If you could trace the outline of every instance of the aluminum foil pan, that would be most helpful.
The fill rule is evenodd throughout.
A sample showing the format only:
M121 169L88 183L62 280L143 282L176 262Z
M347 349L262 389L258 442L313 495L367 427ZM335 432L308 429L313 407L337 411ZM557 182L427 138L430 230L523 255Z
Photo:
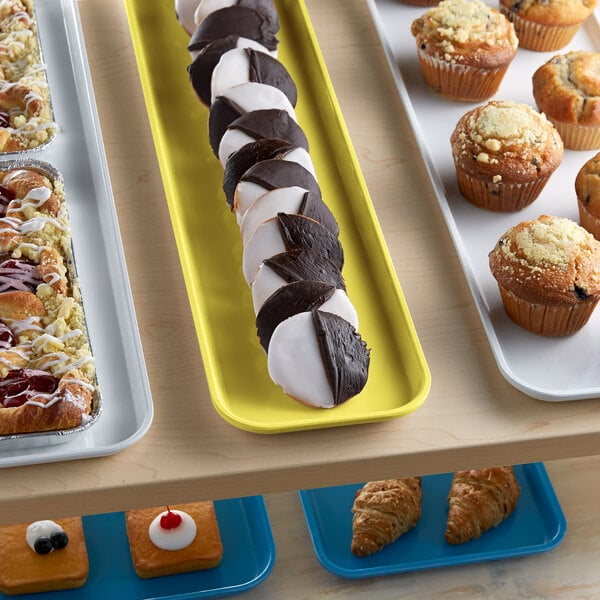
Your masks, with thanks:
M73 428L58 430L6 435L0 435L0 453L4 450L18 450L42 446L49 446L70 441L74 435L87 430L96 423L100 415L102 408L101 396L99 391L97 378L92 382L95 388L92 404L92 409L89 415L85 416L81 425ZM0 172L10 170L25 168L35 171L48 178L54 185L59 184L64 192L64 208L67 212L66 219L68 224L68 192L64 190L64 181L61 173L52 165L44 161L20 157L10 160L0 160ZM79 288L79 280L77 274L77 266L74 254L72 240L70 248L66 249L65 264L67 268L67 277L73 289L77 289L81 298L86 337L92 351L92 360L94 356L91 341L89 337L83 297Z

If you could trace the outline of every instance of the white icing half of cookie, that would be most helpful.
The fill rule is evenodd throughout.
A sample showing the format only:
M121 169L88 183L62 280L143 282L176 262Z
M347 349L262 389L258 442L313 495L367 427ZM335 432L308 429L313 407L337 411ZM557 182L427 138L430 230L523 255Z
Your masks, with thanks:
M244 113L266 109L276 109L285 110L293 120L297 122L297 117L294 108L285 94L277 88L270 85L254 82L245 82L228 88L222 96L228 99Z
M186 32L191 36L196 28L196 24L194 16L200 0L175 0L174 7L178 20Z
M228 158L235 152L245 145L252 142L256 141L255 138L239 129L231 128L232 129L227 129L220 142L218 154L222 167L225 168Z
M358 331L358 315L356 310L345 291L341 289L336 289L332 297L321 305L320 310L338 315L347 321Z
M291 162L295 162L299 164L311 173L316 180L316 173L312 159L309 154L307 150L301 147L296 147L286 153L280 158Z
M268 297L278 289L288 282L280 276L268 266L262 263L259 268L252 284L252 294L254 311L256 315L263 304Z
M285 393L303 403L320 408L330 408L334 406L334 398L328 381L312 319L312 314L308 312L303 312L290 317L279 324L274 331L269 343L268 360L268 372L273 382L281 387Z
M237 4L237 0L200 0L198 5L198 0L196 0L196 7L193 16L196 26L199 26L201 22L213 12L225 8L233 6Z
M250 61L245 49L236 48L224 53L215 67L212 74L211 81L211 104L217 96L222 95L230 88L243 83L250 82Z
M261 224L258 228L257 228L244 246L242 258L242 265L243 273L247 283L251 285L262 262L265 259L285 251L286 247L283 239L280 233L278 222L275 217Z
M178 515L182 518L181 522L176 528L170 529L164 529L161 525L161 518L167 515L168 511L161 512L151 523L148 530L149 536L153 544L159 548L170 551L174 551L182 549L190 545L196 537L197 529L196 523L190 515L182 511L176 510L169 511Z
M301 187L295 186L278 188L261 195L245 212L240 225L243 244L245 244L258 226L264 222L276 216L280 212L292 214L298 213L307 190Z

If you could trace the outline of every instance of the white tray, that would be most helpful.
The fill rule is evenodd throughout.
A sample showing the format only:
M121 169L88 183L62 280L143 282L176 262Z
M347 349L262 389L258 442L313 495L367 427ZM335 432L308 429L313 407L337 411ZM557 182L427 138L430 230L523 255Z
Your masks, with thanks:
M40 150L18 154L19 160L29 158L50 163L62 174L72 233L74 253L92 349L95 359L102 402L101 414L93 426L79 433L66 435L64 443L21 448L0 449L0 467L7 467L93 457L115 453L138 441L148 431L153 415L153 406L133 304L102 140L76 0L36 0L36 10L43 55L45 60L55 121L61 128L52 142ZM16 156L8 154L0 158L8 160Z
M566 338L547 338L529 333L512 323L503 310L496 283L488 268L488 254L503 233L518 222L535 218L544 213L578 220L574 181L577 170L598 151L565 151L564 160L536 201L524 210L514 213L494 213L471 205L459 193L455 178L449 139L458 119L477 104L450 101L428 90L423 82L417 58L415 41L410 31L412 21L425 12L426 8L414 8L396 0L367 0L403 102L423 156L442 211L455 246L500 371L514 387L535 398L548 401L561 401L600 397L600 345L597 341L600 330L600 310L596 310L590 321L580 332ZM538 67L554 55L573 49L600 51L600 17L597 10L586 22L569 45L558 52L543 53L520 49L494 98L523 102L535 107L530 77ZM486 1L490 6L497 7L497 2Z

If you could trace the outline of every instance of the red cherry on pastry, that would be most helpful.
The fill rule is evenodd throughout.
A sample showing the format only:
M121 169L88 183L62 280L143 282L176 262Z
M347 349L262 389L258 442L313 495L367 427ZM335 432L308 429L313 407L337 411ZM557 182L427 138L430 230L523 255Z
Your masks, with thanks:
M7 350L14 346L16 342L15 336L6 324L0 321L0 350Z
M178 514L172 512L167 506L167 513L162 516L160 520L160 524L163 529L171 530L176 528L180 525L182 521L182 517Z
M24 404L32 397L41 394L51 394L58 388L58 379L44 371L31 369L16 369L9 372L3 380L0 380L0 403L7 408L20 406Z

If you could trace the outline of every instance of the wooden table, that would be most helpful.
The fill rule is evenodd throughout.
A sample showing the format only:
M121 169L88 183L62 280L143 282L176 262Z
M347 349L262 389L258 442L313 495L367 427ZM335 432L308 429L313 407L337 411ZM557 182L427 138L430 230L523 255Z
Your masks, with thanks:
M280 555L273 579L248 597L277 598L302 587L302 597L346 597L347 590L377 598L398 598L398 585L408 594L447 592L447 597L516 597L548 597L580 585L582 598L600 594L600 585L586 553L594 554L595 511L599 489L591 480L597 459L565 460L549 465L572 527L564 546L546 557L510 561L511 577L503 576L506 563L351 584L324 573L311 553L294 490L403 475L440 473L466 467L570 459L600 454L600 404L596 400L552 403L531 399L510 386L498 371L396 90L364 0L306 0L373 201L432 373L432 390L425 404L409 416L382 423L269 436L245 433L224 422L212 408L171 227L122 0L79 0L79 5L119 220L155 406L155 420L148 434L137 444L113 456L3 470L0 491L0 522L15 522L43 512L47 518L76 514L92 514L148 505L268 493Z

